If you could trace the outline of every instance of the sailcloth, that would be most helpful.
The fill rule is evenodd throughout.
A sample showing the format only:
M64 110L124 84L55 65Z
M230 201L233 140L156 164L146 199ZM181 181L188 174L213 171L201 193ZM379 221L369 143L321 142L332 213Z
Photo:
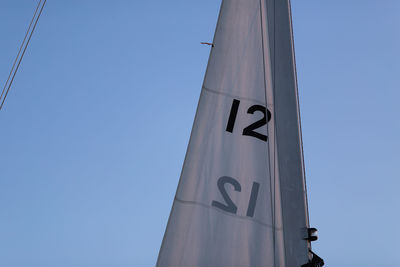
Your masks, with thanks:
M300 266L308 261L308 244L304 239L308 225L297 98L297 88L295 75L290 18L290 5L287 0L223 0L207 69L181 177L156 266L269 266Z

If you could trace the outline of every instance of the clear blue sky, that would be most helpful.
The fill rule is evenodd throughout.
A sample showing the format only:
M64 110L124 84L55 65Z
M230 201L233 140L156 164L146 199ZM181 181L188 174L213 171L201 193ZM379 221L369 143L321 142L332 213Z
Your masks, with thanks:
M212 40L220 4L219 0L187 1L48 1L0 118L0 266L9 267L154 266L175 192L187 145L210 48L198 43ZM320 239L313 247L331 267L360 266L364 267L399 266L400 148L400 62L400 2L396 0L362 0L308 1L292 0L294 28L311 224L320 230ZM5 81L37 2L4 0L0 4L0 83Z

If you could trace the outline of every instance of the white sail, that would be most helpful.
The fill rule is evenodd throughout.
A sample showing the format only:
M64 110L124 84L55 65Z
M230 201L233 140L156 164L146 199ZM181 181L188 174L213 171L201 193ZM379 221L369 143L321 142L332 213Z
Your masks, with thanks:
M308 243L303 239L308 226L306 206L297 98L289 8L289 3L285 0L223 0L209 61L182 173L156 266L300 266L308 261Z

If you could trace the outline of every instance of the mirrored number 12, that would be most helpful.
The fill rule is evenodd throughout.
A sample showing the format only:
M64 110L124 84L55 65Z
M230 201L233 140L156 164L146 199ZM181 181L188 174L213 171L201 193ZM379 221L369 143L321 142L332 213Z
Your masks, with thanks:
M217 201L212 201L212 206L216 207L227 212L235 214L237 213L237 207L230 197L225 188L225 184L231 184L234 190L241 193L241 186L239 182L235 179L231 177L227 176L223 176L218 179L217 184L219 190L225 202L226 203L222 203ZM253 182L250 198L247 210L246 216L253 217L254 215L258 194L260 184L256 182Z

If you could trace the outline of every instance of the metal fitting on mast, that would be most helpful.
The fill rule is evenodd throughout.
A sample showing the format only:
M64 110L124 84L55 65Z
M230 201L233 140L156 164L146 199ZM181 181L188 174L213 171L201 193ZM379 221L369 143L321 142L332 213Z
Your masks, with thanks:
M310 255L311 253L311 258L308 263L302 265L301 267L320 267L324 266L324 260L314 253L313 251L309 250ZM307 237L303 239L306 240L311 243L312 242L317 240L318 238L318 230L315 228L308 228L307 231Z

